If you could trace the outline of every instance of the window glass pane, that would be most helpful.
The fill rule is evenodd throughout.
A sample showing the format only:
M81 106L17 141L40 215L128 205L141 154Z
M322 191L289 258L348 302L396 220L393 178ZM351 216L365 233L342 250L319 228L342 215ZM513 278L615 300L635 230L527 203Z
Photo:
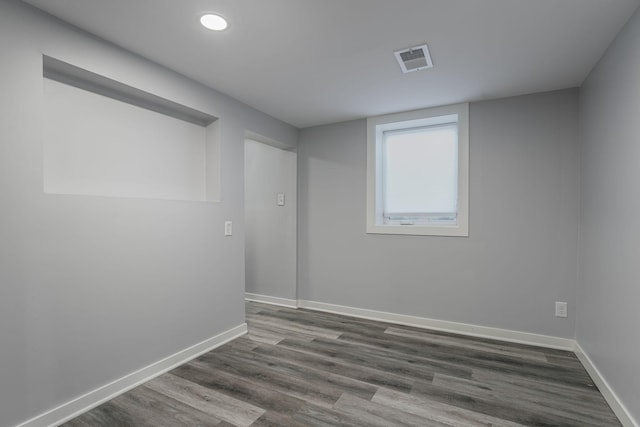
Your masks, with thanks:
M403 213L457 213L458 146L457 123L448 124L401 130L385 131L383 141L383 157L384 215Z

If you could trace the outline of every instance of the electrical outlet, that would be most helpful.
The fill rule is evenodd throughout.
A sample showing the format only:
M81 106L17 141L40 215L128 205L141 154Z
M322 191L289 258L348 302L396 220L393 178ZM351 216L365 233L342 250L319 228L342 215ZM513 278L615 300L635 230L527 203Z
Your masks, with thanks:
M224 226L224 235L227 236L232 236L232 221L225 221Z
M285 194L283 193L278 193L277 196L277 206L284 206L285 204Z
M567 316L567 303L565 302L558 302L558 300L555 304L555 316L558 317L566 318Z

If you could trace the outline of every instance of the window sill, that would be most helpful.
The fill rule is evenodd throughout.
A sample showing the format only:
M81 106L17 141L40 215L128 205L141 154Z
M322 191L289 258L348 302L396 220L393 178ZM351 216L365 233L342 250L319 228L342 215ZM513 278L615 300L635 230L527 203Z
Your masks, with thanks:
M439 226L403 225L393 225L367 224L367 234L380 234L403 235L436 236L463 237L468 237L468 228L460 225L454 226Z

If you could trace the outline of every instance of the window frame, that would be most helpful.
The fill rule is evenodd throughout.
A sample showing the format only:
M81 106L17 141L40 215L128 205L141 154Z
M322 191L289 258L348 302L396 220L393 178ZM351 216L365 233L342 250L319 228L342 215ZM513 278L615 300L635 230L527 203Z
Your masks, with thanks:
M468 237L469 197L469 103L462 103L453 105L436 107L367 118L367 216L366 233L373 234L418 235L464 237ZM418 224L404 225L384 224L382 216L383 197L382 168L383 159L382 152L383 140L382 135L384 131L411 128L419 126L429 126L451 122L451 116L457 116L458 138L458 168L457 221L456 225L448 224L430 225Z

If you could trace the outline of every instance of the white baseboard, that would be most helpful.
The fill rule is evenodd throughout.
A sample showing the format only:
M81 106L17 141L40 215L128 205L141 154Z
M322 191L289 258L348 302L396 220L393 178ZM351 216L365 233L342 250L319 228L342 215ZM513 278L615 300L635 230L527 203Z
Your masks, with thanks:
M283 306L291 308L297 308L298 304L297 300L293 299L289 299L269 296L257 294L249 293L245 293L245 300L276 305Z
M455 322L438 320L414 316L351 307L304 300L298 300L298 307L303 308L351 316L361 318L440 331L491 339L570 351L574 351L574 340L565 338L487 327Z
M640 427L640 425L634 419L600 372L593 362L578 343L576 341L574 352L591 377L605 399L624 427Z
M94 390L18 425L17 427L46 427L57 426L127 391L199 356L236 338L247 333L247 325L244 323L238 326L174 354Z

